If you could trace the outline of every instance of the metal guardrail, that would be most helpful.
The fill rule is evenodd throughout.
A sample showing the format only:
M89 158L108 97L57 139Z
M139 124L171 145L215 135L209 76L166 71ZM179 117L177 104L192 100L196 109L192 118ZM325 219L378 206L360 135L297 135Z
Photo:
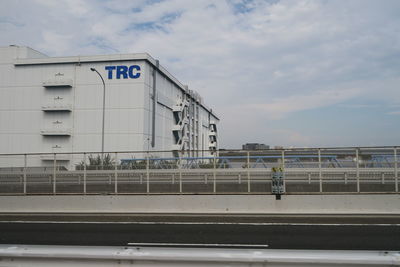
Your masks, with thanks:
M189 247L149 247L132 245L123 247L113 246L77 246L11 245L0 245L0 257L11 266L41 266L47 264L56 266L68 259L72 262L79 262L79 266L108 265L115 265L127 262L142 262L147 266L173 265L190 266L214 266L227 265L250 266L263 266L267 262L269 267L290 266L312 266L317 267L341 265L346 266L377 266L400 266L400 253L396 251L331 250L287 250L283 249L241 248Z
M173 151L147 151L107 152L103 154L97 152L65 153L0 154L0 194L173 194L250 194L254 193L271 194L271 167L283 167L285 193L313 194L338 193L398 193L398 166L397 147L367 147L365 148L311 148L249 151L237 150L201 151L181 151L178 156L173 156Z

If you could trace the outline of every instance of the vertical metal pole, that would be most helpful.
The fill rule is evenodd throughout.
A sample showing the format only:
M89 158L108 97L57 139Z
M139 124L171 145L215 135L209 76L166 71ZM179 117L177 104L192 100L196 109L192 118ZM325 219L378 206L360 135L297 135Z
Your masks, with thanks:
M282 174L284 178L285 176L285 152L283 149L281 153L282 161L282 165L281 163L282 167L281 165L282 169ZM286 179L283 179L283 188L286 188Z
M149 179L149 155L147 152L147 156L146 171L146 191L148 194L150 190L149 186L150 188L149 182L150 184Z
M87 180L86 182L87 177L86 164L87 166L86 161L86 153L84 153L84 168L83 172L84 170L83 179L84 177L83 182L83 193L86 194L87 190L86 185L87 187Z
M311 184L311 173L308 173L308 184Z
M394 164L395 180L395 192L396 192L400 191L398 189L398 170L397 153L397 147L395 147L394 150L394 162L395 160Z
M321 193L322 191L322 169L321 154L321 150L322 149L318 148L318 160L319 176L319 189Z
M344 174L344 180L346 186L348 182L348 176L346 171Z
M213 186L213 192L216 193L216 153L214 153L213 169L213 179L214 177Z
M101 143L102 141L101 148L101 168L103 171L104 159L104 145L105 119L105 107L106 89L105 82L102 76L95 68L91 68L91 71L95 71L98 74L102 81L103 85L103 96L102 115L102 138Z
M53 169L53 194L56 194L56 153L54 153L54 162L53 166L54 164Z
M179 162L178 166L179 170L179 192L182 193L182 165L181 160L182 162L181 156L179 153Z
M26 194L27 192L26 188L27 184L26 185L27 179L26 180L27 176L26 174L27 168L27 156L25 153L24 158L24 162L23 177L23 194Z
M114 188L114 193L117 194L118 194L118 171L117 167L118 169L117 162L117 152L115 152L115 162L114 166L115 164L114 173L114 183L115 181Z
M359 150L360 149L356 148L356 171L357 187L357 192L360 192L360 183L359 168Z
M382 184L385 184L385 173L383 172L381 176L382 180L381 181Z
M241 184L241 174L239 172L238 179L238 183Z
M105 83L102 77L101 76L103 83L103 98L102 115L102 145L101 149L102 155L102 167L104 163L104 145L105 127L105 94L106 94Z
M249 194L251 191L250 173L250 153L248 150L247 155L247 188L248 186L247 190Z

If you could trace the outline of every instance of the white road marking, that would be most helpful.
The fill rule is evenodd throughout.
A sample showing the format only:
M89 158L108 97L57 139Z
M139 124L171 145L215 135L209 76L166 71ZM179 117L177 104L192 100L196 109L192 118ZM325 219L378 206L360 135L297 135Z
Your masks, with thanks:
M400 226L400 224L364 224L342 223L242 223L220 222L109 222L75 221L0 221L0 223L34 223L47 224L45 223L52 224L66 224L70 223L79 224L143 224L143 225L147 224L152 225L152 224L156 225L160 224L165 225L236 225L267 226L271 225L271 226L275 225L280 226L278 225L285 226Z
M253 245L249 244L200 244L192 243L194 244L186 243L127 243L128 246L163 246L167 247L174 246L180 246L182 247L187 246L206 247L247 247L252 248L259 247L268 248L269 246L270 245L256 244Z

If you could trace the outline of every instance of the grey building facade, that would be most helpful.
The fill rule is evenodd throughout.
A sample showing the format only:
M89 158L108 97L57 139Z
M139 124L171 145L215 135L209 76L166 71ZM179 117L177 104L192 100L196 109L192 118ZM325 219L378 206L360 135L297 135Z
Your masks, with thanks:
M106 87L105 104L104 151L155 151L165 150L177 155L179 150L190 156L199 156L197 150L216 150L218 146L217 126L219 118L205 103L200 95L182 84L147 53L91 56L49 57L28 47L9 46L0 48L0 153L45 153L100 151L102 131L103 85L101 79L90 69L95 68L104 79ZM37 159L37 165L45 166L50 159L43 158ZM65 157L66 164L73 164L75 159Z

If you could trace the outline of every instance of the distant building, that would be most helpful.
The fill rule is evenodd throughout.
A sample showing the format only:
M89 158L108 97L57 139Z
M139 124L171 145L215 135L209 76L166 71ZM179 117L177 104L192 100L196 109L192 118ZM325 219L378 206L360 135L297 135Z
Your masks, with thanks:
M262 144L258 143L247 143L243 145L242 144L242 149L245 150L263 150L271 148L269 146L269 145Z

